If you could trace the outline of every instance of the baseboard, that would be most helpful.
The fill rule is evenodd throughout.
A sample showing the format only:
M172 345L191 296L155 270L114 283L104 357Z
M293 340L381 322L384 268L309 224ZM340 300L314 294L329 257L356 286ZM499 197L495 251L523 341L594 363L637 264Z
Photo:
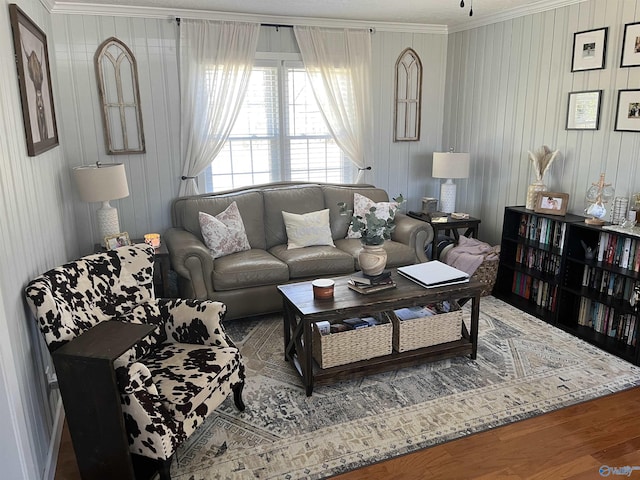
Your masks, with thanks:
M64 424L65 415L62 403L62 399L58 397L58 400L55 411L55 419L48 452L46 466L41 480L54 480L55 478L58 455L61 442L61 438Z

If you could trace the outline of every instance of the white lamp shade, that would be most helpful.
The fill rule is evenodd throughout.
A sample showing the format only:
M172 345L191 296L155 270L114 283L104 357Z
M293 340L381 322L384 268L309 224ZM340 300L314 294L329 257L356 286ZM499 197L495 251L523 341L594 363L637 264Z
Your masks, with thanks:
M129 192L124 165L121 163L73 167L73 170L76 183L81 200L87 202L101 202L123 198L128 196Z
M433 152L433 159L432 178L444 178L448 179L457 178L467 178L469 175L470 158L469 153L443 152Z

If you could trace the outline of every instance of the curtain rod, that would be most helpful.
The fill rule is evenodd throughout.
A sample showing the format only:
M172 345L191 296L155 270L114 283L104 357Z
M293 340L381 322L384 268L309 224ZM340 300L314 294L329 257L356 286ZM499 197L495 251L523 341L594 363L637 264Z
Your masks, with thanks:
M273 27L277 29L282 28L293 28L293 25L284 24L264 23L260 23L261 26L269 27ZM175 17L175 20L178 25L180 25L181 19L181 17Z
M279 28L292 28L295 26L287 24L264 23L260 23L261 26L268 27L275 27L277 32ZM181 21L181 17L175 17L175 21L179 27ZM375 33L375 28L371 27L368 28L368 29L370 33Z

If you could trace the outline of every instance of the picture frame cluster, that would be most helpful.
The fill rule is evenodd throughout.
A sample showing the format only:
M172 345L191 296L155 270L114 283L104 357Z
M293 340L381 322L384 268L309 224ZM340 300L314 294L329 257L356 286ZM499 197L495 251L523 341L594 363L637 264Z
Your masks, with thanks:
M606 65L607 42L609 27L604 27L574 33L571 69L571 73L603 69ZM604 90L569 91L567 105L566 130L598 130L600 126L600 114ZM614 127L614 131L627 132L640 132L640 89L622 89L618 91ZM620 59L620 68L640 67L640 22L625 24Z

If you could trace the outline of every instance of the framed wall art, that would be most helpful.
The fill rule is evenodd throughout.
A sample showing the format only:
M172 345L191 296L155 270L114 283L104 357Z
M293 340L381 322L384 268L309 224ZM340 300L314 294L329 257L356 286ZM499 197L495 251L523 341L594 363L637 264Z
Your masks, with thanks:
M571 72L601 69L605 68L606 50L608 27L586 31L578 32L574 34L573 51Z
M94 58L104 129L106 149L108 154L122 154L145 153L145 142L142 119L136 58L130 48L120 40L114 37L110 37L99 46L95 54Z
M602 90L570 92L568 102L566 130L595 130L599 129L600 108L602 100Z
M633 90L619 90L614 131L619 131L640 132L640 89L635 89Z
M394 110L394 141L418 141L420 137L422 86L422 76L423 70L421 61L417 53L412 48L406 48L399 56L395 65L395 87Z
M640 66L640 22L634 23L625 24L620 67L631 67Z
M54 147L59 144L53 99L47 42L45 34L16 4L10 4L9 9L16 61L28 155L35 156Z
M537 198L534 210L536 213L540 213L563 216L566 214L569 198L569 193L547 192L539 192Z

